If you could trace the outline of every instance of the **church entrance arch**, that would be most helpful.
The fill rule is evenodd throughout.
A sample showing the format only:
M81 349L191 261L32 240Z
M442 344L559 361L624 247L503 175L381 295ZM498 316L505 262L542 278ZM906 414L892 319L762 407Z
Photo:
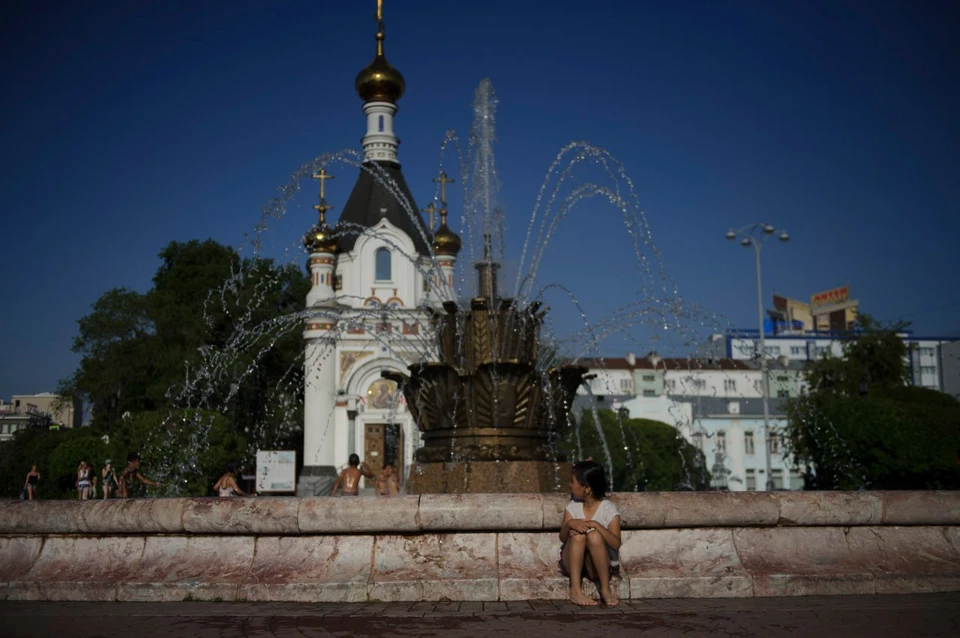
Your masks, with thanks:
M386 464L393 465L401 482L407 474L416 436L415 425L395 382L382 378L381 372L385 370L404 371L401 364L391 359L376 359L365 363L356 370L349 381L348 391L358 397L357 412L354 422L357 451L368 468L377 475ZM363 487L371 487L374 481L366 481Z

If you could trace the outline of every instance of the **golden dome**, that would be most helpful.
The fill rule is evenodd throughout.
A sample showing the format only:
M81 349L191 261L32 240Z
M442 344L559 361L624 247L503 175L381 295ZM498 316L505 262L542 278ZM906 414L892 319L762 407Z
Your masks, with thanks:
M319 222L311 228L305 235L303 239L304 245L310 253L335 253L337 249L337 245L336 234L325 221L325 210L321 210Z
M355 87L358 94L365 102L383 101L394 103L403 95L405 88L405 82L402 74L388 63L383 52L383 43L384 35L381 29L377 34L377 54L374 60L357 75L355 82Z
M441 211L441 222L439 227L433 237L433 246L436 254L446 256L456 256L461 249L461 238L448 228L446 221L447 211L443 208Z

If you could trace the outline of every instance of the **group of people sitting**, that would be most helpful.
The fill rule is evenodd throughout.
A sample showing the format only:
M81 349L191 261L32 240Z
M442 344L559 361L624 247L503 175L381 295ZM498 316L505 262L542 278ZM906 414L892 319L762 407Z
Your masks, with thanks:
M360 478L375 479L374 486L374 493L378 496L391 496L399 494L400 486L394 466L389 464L385 465L381 474L376 475L361 462L358 454L351 454L349 458L349 466L340 472L331 492L331 496L337 496L337 491L341 490L341 497L359 496L359 484Z

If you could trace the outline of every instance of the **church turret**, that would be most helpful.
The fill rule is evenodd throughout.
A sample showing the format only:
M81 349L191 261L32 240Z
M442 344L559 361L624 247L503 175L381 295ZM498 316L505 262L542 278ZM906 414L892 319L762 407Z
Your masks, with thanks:
M461 239L447 225L448 212L445 197L445 186L455 180L448 177L445 172L441 171L440 175L432 180L440 184L441 191L440 206L440 224L432 236L432 242L439 270L438 281L434 282L437 292L439 302L454 300L454 274L457 256L461 248Z
M317 314L307 317L303 335L305 341L304 372L304 463L299 489L299 495L316 495L327 494L336 476L336 463L335 448L336 430L331 425L336 404L335 352L337 328L335 317ZM334 177L322 169L312 176L320 182L319 203L313 207L319 214L319 220L304 236L304 244L309 253L309 266L312 286L307 295L307 308L319 310L336 307L335 262L337 243L336 236L326 221L325 213L332 208L325 201L325 181Z
M322 169L312 177L320 181L320 190L319 203L313 207L319 214L319 221L304 236L304 244L309 253L309 265L312 287L307 296L307 308L323 304L328 305L334 302L336 294L335 289L335 256L337 248L337 240L333 230L326 222L325 213L333 208L325 201L325 181L334 177Z
M382 17L382 3L378 1L377 16L378 23L377 42L377 51L374 60L358 74L354 85L358 94L364 101L363 110L367 117L367 132L362 141L366 160L397 162L397 149L400 143L393 131L393 118L398 109L396 103L405 91L405 82L401 73L388 63L384 54L385 26Z

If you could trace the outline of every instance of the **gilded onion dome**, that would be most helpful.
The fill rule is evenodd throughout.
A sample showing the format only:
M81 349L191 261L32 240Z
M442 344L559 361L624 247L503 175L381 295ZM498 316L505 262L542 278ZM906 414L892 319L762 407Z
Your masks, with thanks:
M365 102L381 101L394 103L403 95L405 88L405 82L401 73L387 62L383 52L384 28L380 20L378 33L376 34L377 44L377 53L375 59L356 76L355 87L358 94Z
M433 237L433 247L436 254L446 256L456 256L461 249L461 240L457 234L450 230L447 224L447 211L443 207L440 212L441 218L440 225L435 233Z
M311 228L305 235L303 239L304 245L310 253L335 253L337 249L336 233L327 223L325 219L325 210L321 209L318 223Z

